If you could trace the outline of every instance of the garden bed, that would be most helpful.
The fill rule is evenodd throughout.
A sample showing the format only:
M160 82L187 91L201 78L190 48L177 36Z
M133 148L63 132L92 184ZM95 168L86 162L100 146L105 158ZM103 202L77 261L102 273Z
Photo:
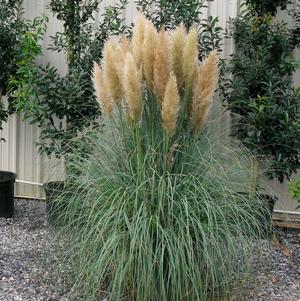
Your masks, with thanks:
M11 219L0 219L0 301L9 301L26 300L30 301L41 300L68 300L70 289L65 276L70 272L62 266L58 253L63 244L56 240L53 232L47 227L44 202L17 200L15 217ZM263 241L263 257L255 262L256 283L247 284L250 291L246 300L257 301L299 301L300 283L300 232L292 232L283 237L283 243L275 243L271 246Z

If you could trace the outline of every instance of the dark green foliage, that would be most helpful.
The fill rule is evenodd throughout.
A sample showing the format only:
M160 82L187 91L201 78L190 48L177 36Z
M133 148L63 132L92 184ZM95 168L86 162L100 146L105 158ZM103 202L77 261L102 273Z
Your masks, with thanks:
M57 18L59 20L63 22L64 28L64 32L57 32L53 38L52 36L53 43L49 48L59 52L63 51L67 53L68 64L69 68L82 68L90 70L93 60L100 60L101 52L104 43L110 35L115 35L122 32L126 32L126 28L123 24L122 14L128 0L120 0L117 4L106 7L104 14L101 15L101 20L96 29L94 22L92 24L90 20L94 21L94 13L99 12L98 8L102 0L90 0L86 1L80 0L72 1L74 0L51 0L49 6L52 12ZM94 31L96 32L95 37L93 37Z
M188 30L193 26L196 26L199 32L200 49L199 56L200 60L201 60L214 49L220 50L222 43L222 28L218 26L218 17L209 16L207 20L204 20L200 9L204 7L204 0L179 0L175 1L155 0L137 0L136 2L139 10L143 11L146 17L151 20L158 30L164 26L166 29L172 29L183 23Z
M292 8L289 12L289 13L292 17L294 21L294 27L290 30L292 37L292 42L295 48L300 46L300 3L299 1L293 10Z
M49 65L36 67L33 60L29 59L28 66L22 66L24 60L20 59L20 67L19 76L23 71L29 72L28 76L14 79L18 82L19 89L12 103L12 107L25 115L25 118L43 128L39 141L40 151L49 155L53 154L59 156L78 150L77 146L79 141L83 139L83 132L98 125L96 121L100 113L98 105L95 99L90 74L93 62L101 60L101 50L108 36L125 32L127 28L122 25L122 13L127 1L122 0L117 4L106 8L104 13L101 17L101 21L96 28L93 16L98 12L99 1L65 0L52 0L49 4L49 9L63 23L64 31L56 33L49 48L54 51L66 53L68 71L65 76L61 76L56 68ZM30 88L30 93L24 93L24 87Z
M20 33L23 29L23 22L21 18L21 8L22 0L0 0L0 59L1 63L0 68L0 88L2 92L2 96L6 94L6 90L7 84L9 77L15 73L16 69L16 63L17 57L19 53L20 37Z
M66 51L67 55L68 64L70 68L81 65L81 60L85 49L88 48L91 43L91 35L94 28L93 24L90 23L90 19L93 18L93 14L98 8L100 0L90 0L86 1L78 0L66 0L62 1L56 0L50 0L49 7L51 11L57 18L59 20L63 22L64 30L63 32L57 32L53 40L53 45L51 48L58 51ZM87 41L87 45L83 43Z
M33 20L24 22L24 31L20 37L20 52L18 56L17 67L15 75L10 79L8 84L10 105L10 110L12 111L22 112L25 119L30 119L31 123L38 122L42 122L45 117L44 114L48 114L43 109L39 101L39 90L49 88L47 83L45 83L43 76L44 68L36 65L35 62L36 58L42 54L42 49L40 44L46 30L47 17L38 17Z
M225 66L225 71L229 76L221 81L221 91L232 113L237 114L233 124L233 134L241 140L246 146L255 151L257 155L270 161L271 168L268 174L271 179L276 178L282 182L290 177L300 166L300 157L299 153L300 145L300 95L298 90L293 88L293 75L298 66L293 57L293 52L295 45L286 24L282 22L276 22L270 14L258 17L251 14L245 14L234 20L232 24L232 33L236 46L236 52Z
M146 0L137 0L136 2L140 10L142 10L147 18L152 20L152 21L157 28L164 26L168 29L171 29L183 23L188 29L194 24L199 24L201 19L200 18L201 13L200 11L203 6L204 2L203 0L180 0L176 1Z
M287 8L287 5L291 2L288 0L246 0L246 4L248 5L250 10L253 14L261 16L265 14L270 14L274 16L276 15L278 7L279 8L283 10Z
M16 71L16 65L17 57L19 53L20 39L20 34L23 29L23 22L21 16L21 8L22 0L0 0L0 63L1 61L0 68L0 130L3 122L7 121L7 111L2 101L2 96L6 94L8 80Z

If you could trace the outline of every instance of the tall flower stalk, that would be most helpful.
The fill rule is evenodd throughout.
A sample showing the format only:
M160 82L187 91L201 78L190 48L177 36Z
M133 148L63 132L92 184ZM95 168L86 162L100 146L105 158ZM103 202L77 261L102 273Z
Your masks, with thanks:
M126 126L139 133L136 137L135 143L141 144L139 149L144 149L150 145L157 151L163 154L162 166L164 166L175 143L181 149L198 139L199 134L203 130L212 102L218 79L218 55L214 50L201 64L198 59L198 39L196 30L192 28L189 32L182 25L174 30L167 30L163 28L158 32L150 21L140 14L137 19L136 25L133 31L133 35L124 51L123 38L118 41L112 39L108 40L104 48L103 60L100 65L95 63L93 80L97 97L105 113L108 112L111 118L122 116L121 120L126 122ZM113 100L115 115L111 116L106 94ZM99 93L99 87L104 87L102 80L98 73L104 74L104 83L107 90L105 93ZM123 53L124 59L119 58Z

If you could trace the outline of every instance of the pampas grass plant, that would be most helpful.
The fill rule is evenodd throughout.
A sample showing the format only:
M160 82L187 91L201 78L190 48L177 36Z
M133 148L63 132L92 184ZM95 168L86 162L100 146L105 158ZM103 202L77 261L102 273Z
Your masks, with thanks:
M59 220L70 243L69 255L74 265L74 289L81 291L86 300L98 300L100 294L112 301L126 300L145 301L188 301L225 300L229 297L236 281L240 280L246 270L251 240L259 237L261 232L260 217L262 210L260 201L247 194L251 185L251 175L246 153L232 143L225 146L206 120L211 104L218 77L218 59L215 51L201 64L196 57L195 31L187 32L182 26L174 31L162 30L158 33L141 14L131 40L127 42L125 58L121 60L117 57L124 41L108 41L104 51L111 49L99 66L95 63L93 79L96 93L104 113L104 131L92 134L88 143L92 153L87 157L75 157L70 161L72 173L68 175L67 205Z

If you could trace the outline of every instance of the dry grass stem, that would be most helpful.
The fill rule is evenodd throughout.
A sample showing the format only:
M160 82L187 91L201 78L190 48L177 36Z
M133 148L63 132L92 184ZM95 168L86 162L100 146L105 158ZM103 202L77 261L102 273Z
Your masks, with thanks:
M156 50L158 43L158 34L153 24L149 21L146 23L144 41L143 47L144 73L147 85L148 90L154 89L154 72L155 50Z
M190 90L192 86L193 81L196 74L197 67L198 63L198 52L199 54L198 45L198 36L196 28L192 28L188 34L186 38L185 46L183 50L183 55L182 66L185 85L186 90Z
M166 86L168 82L170 75L172 71L172 60L170 46L170 39L168 34L164 29L159 32L159 40L158 45L155 56L154 73L154 79L157 96L160 103L161 103L164 97Z
M172 74L167 84L164 98L162 106L162 116L163 124L164 128L169 136L173 136L176 130L176 127L177 119L180 107L180 98L177 86L177 82L176 78L174 74Z
M122 98L122 89L120 80L119 75L118 65L118 61L116 61L116 54L117 46L116 42L111 39L105 43L103 51L103 73L104 83L107 89L109 94L111 95L113 99L116 104L119 104Z
M145 28L148 21L147 20L144 15L140 13L136 18L135 25L133 30L132 43L132 52L135 60L138 67L139 69L142 65L143 61L143 48Z
M131 121L135 122L139 120L141 115L143 103L142 100L143 94L142 75L140 70L139 70L132 54L128 52L126 56L125 61L123 76L123 86L125 97L125 102L128 110L127 111L129 115Z
M214 92L217 86L219 73L218 62L218 56L217 51L213 51L205 60L201 66L198 70L197 80L194 88L194 92L192 104L192 123L194 131L196 132L203 127L210 109L212 103Z
M93 74L92 79L95 91L96 96L100 106L101 110L104 114L109 115L112 113L113 107L110 96L108 94L104 84L103 75L102 71L99 65L95 62L94 63Z
M179 88L183 87L184 82L183 65L183 51L185 46L186 36L186 30L183 24L181 24L174 32L172 36L172 41L171 45L172 49L172 53L173 63L174 73L177 79Z
M115 51L115 64L117 72L119 78L119 82L122 83L123 77L123 69L124 67L126 54L131 51L131 45L130 40L123 35L122 34L119 40L119 43Z
M123 34L122 34L120 38L119 45L120 43L120 47L123 53L125 53L125 54L130 51L131 47L131 43L129 39Z

